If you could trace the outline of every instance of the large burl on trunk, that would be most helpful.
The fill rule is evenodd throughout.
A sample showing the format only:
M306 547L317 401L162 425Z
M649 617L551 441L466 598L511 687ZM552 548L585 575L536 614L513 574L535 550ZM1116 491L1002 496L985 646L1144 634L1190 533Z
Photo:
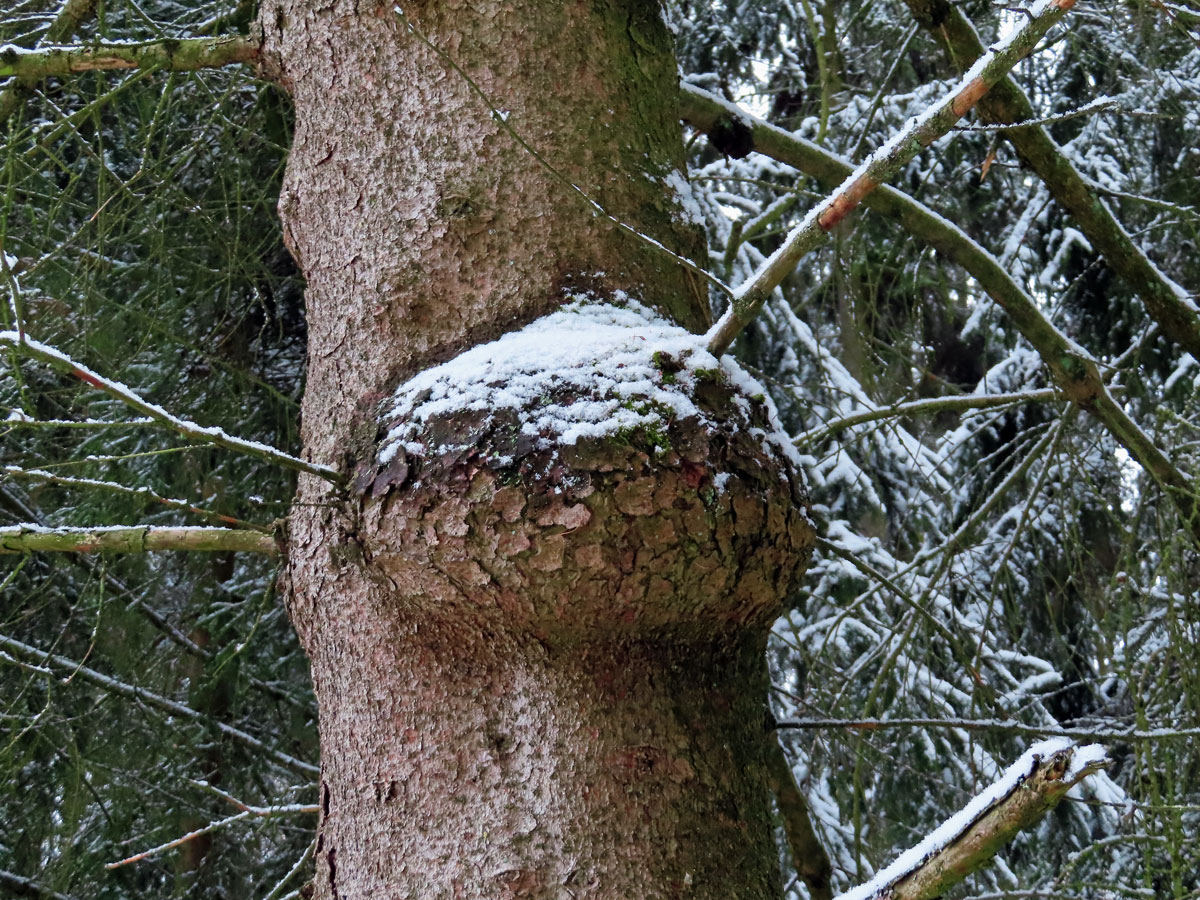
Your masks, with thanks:
M619 230L570 189L577 184L611 215L685 257L703 255L702 235L682 211L682 151L671 40L653 2L605 0L415 0L402 4L268 0L262 9L267 74L289 89L296 103L296 135L280 206L288 240L308 279L309 369L303 412L306 453L342 468L356 486L344 495L313 479L302 480L289 525L289 610L310 660L319 705L323 773L315 891L319 898L763 898L780 894L764 762L765 642L770 623L803 569L812 537L795 462L773 434L770 410L731 363L712 360L688 334L708 325L706 298L693 277L660 250ZM602 332L610 343L567 363L549 351ZM535 320L557 322L531 344L488 342ZM544 157L514 141L504 120ZM501 383L520 374L524 394Z

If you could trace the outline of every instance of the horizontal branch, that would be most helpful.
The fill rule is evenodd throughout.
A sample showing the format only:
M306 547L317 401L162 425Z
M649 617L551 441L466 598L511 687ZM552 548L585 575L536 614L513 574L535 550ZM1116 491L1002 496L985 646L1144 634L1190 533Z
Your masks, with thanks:
M837 419L797 436L793 442L797 447L816 442L849 428L883 419L985 409L1021 403L1053 401L1062 397L1058 389L1042 389L1030 391L999 394L967 395L931 398L906 402L857 413Z
M31 339L17 331L0 331L0 345L8 344L27 356L48 364L54 368L72 375L91 386L116 398L140 413L187 437L207 443L256 456L289 469L313 475L336 484L343 482L341 476L330 467L309 462L258 442L229 435L222 428L202 426L171 414L161 407L145 400L125 385L100 375L55 348Z
M980 732L1005 733L1041 737L1060 737L1080 740L1120 742L1143 742L1173 739L1189 739L1200 737L1200 728L1139 730L1133 729L1121 729L1109 730L1089 728L1040 727L1000 719L984 720L920 718L869 719L802 718L782 720L775 723L774 727L780 729L811 730L840 729L871 731L896 728L941 728Z
M248 552L274 556L280 553L279 547L273 535L254 530L212 527L126 526L104 526L93 528L54 528L25 524L0 527L0 554L38 552L115 553L137 553L174 550L185 551Z
M869 882L840 896L839 900L933 900L989 862L1020 831L1038 822L1075 784L1109 764L1100 746L1062 747L1049 742L1032 748L998 780L921 843L904 854Z
M945 134L967 113L992 86L1002 79L1075 4L1075 0L1043 0L1030 14L1026 23L976 62L955 88L921 115L912 119L865 162L830 196L811 210L785 241L735 293L729 308L710 332L708 348L716 357L722 355L740 332L758 313L775 288L794 270L800 259L822 242L829 231L839 223L879 185L893 177L926 147Z
M222 67L227 65L252 62L257 58L260 50L260 40L241 36L224 36L208 38L169 39L142 43L107 43L80 45L39 47L31 50L10 45L0 46L0 77L15 77L25 82L89 71L143 69L157 69L179 71Z
M23 662L86 681L110 693L130 699L169 715L188 719L216 729L226 737L263 754L289 770L307 776L320 775L319 767L267 746L264 742L239 729L205 715L187 706L135 685L127 684L65 657L46 652L0 633L0 648Z
M257 531L266 534L274 532L272 527L248 522L220 513L197 506L186 500L164 497L148 486L142 485L133 487L117 482L83 477L67 476L41 469L29 469L13 465L0 466L0 474L70 487L99 489L121 494L140 497L159 503L169 508L191 513L211 521L217 521L229 526Z

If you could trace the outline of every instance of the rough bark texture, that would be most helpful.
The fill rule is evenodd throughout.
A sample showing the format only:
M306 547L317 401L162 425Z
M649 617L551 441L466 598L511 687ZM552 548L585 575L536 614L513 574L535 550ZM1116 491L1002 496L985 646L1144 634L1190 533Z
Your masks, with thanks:
M812 537L796 472L749 435L766 424L763 408L715 376L696 388L707 421L675 421L664 435L619 435L562 449L515 443L519 424L452 416L430 425L429 452L377 474L378 403L406 376L556 308L569 290L609 297L621 290L698 331L709 321L702 289L659 251L616 230L510 136L443 53L454 60L547 162L618 218L681 254L697 256L703 245L665 179L682 165L674 56L655 4L637 1L406 2L402 19L387 5L273 0L263 10L265 69L296 98L296 135L280 206L288 240L308 279L309 371L303 411L306 454L361 478L349 498L305 475L289 526L289 611L311 660L321 719L322 809L315 888L317 898L695 897L764 898L780 893L764 766L765 634L806 559Z

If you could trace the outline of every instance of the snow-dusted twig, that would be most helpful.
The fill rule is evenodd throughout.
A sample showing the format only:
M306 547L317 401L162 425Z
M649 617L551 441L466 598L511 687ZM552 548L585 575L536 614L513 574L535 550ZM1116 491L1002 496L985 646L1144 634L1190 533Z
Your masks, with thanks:
M112 492L143 497L173 509L192 513L199 516L240 528L244 528L267 534L273 533L273 527L248 522L194 505L185 500L164 497L146 485L134 487L106 480L67 476L41 469L28 469L13 465L0 466L0 473L10 476L73 487L95 488Z
M964 76L957 87L921 115L909 121L906 126L868 159L826 200L812 209L779 249L768 258L754 275L736 289L730 307L709 333L709 351L718 357L726 351L743 328L755 317L774 290L795 268L800 259L823 241L827 233L839 223L878 185L891 178L926 147L944 134L975 105L991 86L1001 80L1074 5L1075 0L1040 0L1030 11L1029 21L980 58Z
M214 728L227 737L265 755L281 766L305 776L320 775L319 767L267 746L264 742L241 730L205 715L187 706L135 685L127 684L60 655L49 653L0 633L0 647L19 659L56 672L62 672L90 683L113 694L129 698L172 716L177 716L201 723Z
M320 806L315 804L292 804L268 806L258 806L246 804L238 800L230 794L204 781L191 780L192 784L231 803L240 810L237 814L218 820L173 840L118 861L106 864L105 868L110 870L146 859L180 846L198 837L241 820L252 817L267 817L283 815L314 814L320 811Z
M1039 743L1028 750L1001 777L916 846L907 851L868 882L840 895L838 900L931 900L989 862L1018 832L1037 822L1064 797L1070 788L1109 763L1100 745L1072 746L1060 739Z
M103 526L91 528L73 527L55 528L25 523L12 526L0 527L0 554L36 552L65 552L86 553L109 552L137 553L173 550L200 551L250 552L274 556L279 554L279 548L272 534L243 528L147 526Z
M943 728L967 731L1016 734L1038 737L1060 737L1080 740L1139 743L1175 739L1191 740L1200 736L1200 728L1166 728L1149 730L1083 727L1074 728L1033 726L1011 720L995 719L909 718L888 719L869 718L857 719L817 718L784 719L775 723L775 727L782 730L811 730L842 729L862 731L872 731L896 728Z
M1038 390L1003 394L975 394L933 398L911 401L856 413L833 420L799 435L793 440L796 447L819 442L848 428L884 419L991 408L1020 403L1043 402L1061 399L1061 393L1055 389Z
M292 804L283 806L261 807L247 807L240 812L225 818L211 822L207 825L165 843L133 855L124 859L106 864L105 868L110 870L141 861L178 847L196 838L242 820L254 817L267 817L285 815L310 814L318 811L319 807L309 805Z
M959 125L954 128L959 131L980 132L1001 132L1016 128L1021 128L1035 125L1054 124L1100 112L1107 111L1119 107L1119 101L1110 97L1100 97L1072 110L1046 116L1038 117L1010 123L998 123L979 125Z
M219 427L206 427L176 416L157 405L146 401L125 385L99 375L55 348L30 339L13 331L0 331L0 344L12 346L22 353L73 375L88 384L120 400L143 415L155 420L185 436L229 449L254 455L292 470L308 473L337 484L342 482L341 476L332 468L307 461L285 453L262 443L232 436Z

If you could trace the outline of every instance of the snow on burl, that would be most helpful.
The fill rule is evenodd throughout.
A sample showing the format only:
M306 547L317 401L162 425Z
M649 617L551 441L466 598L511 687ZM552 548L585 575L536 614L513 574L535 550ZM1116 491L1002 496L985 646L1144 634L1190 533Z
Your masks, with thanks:
M752 401L765 405L767 427L750 426L750 433L774 456L800 467L799 458L762 386L728 356L716 360L704 347L704 339L668 322L619 291L616 304L598 303L579 295L561 309L495 341L475 347L448 362L419 374L397 388L382 417L388 431L379 448L378 463L386 467L401 449L419 456L456 449L452 446L432 447L425 426L434 418L461 411L482 413L489 417L506 410L518 413L523 446L544 450L594 438L661 429L672 421L691 419L704 423L708 417L694 399L699 378L719 375L737 392L733 400L749 419ZM501 457L491 461L503 465L512 460Z

